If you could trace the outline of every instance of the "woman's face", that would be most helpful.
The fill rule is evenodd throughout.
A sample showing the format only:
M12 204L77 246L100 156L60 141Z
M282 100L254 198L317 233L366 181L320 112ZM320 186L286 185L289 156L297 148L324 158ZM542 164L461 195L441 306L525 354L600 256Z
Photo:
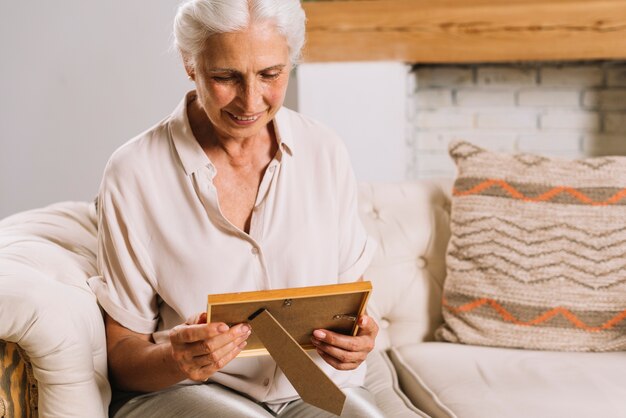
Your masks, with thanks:
M264 132L268 124L282 105L288 83L291 68L286 38L278 32L271 22L253 24L244 31L214 35L208 38L204 52L196 58L195 69L188 69L195 81L199 103L204 110L217 134L229 138L248 138Z

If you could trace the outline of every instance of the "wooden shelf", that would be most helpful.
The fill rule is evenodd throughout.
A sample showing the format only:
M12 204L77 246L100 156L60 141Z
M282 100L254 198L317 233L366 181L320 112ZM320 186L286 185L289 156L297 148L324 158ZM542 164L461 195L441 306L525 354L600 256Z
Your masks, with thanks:
M613 59L626 59L626 0L353 0L349 1L323 1L303 3L307 16L307 41L304 52L304 62L353 61L377 61L386 60L422 63L449 63Z

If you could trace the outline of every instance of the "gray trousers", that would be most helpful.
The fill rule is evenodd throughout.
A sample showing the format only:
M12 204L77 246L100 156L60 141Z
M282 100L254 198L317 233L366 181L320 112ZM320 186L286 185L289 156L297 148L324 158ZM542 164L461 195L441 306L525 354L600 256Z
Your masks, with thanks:
M187 418L232 418L240 417L244 418L269 417L292 418L328 418L336 416L306 403L301 400L292 401L283 410L276 414L258 403L234 391L215 383L179 387L156 394L151 394L140 396L129 401L115 414L115 418L170 418L174 417ZM345 405L341 417L356 418L385 418L382 413L377 407L373 397L366 389L358 387L342 389L347 396Z

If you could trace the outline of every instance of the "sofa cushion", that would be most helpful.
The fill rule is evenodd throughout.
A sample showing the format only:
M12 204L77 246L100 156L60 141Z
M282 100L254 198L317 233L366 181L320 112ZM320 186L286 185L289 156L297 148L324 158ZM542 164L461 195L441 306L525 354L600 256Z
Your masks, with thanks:
M378 243L378 249L373 261L363 276L373 284L373 292L367 311L379 320L380 330L376 343L377 349L385 349L392 345L404 345L434 339L435 331L442 321L440 300L445 272L445 250L449 236L449 193L451 180L424 180L420 181L389 183L361 183L359 189L359 213L367 231Z
M417 417L428 418L428 416L414 406L404 393L400 389L397 375L390 359L385 351L376 351L369 354L367 358L367 373L365 382L365 386L374 397L376 403L386 416L398 418L415 418Z
M493 346L576 351L626 350L626 157L611 157L570 160L522 154L512 155L489 152L466 142L457 142L450 145L450 153L459 168L453 191L451 222L452 235L447 254L448 274L444 285L443 310L445 325L439 329L438 336L447 341Z
M626 386L622 382L626 374L626 352L595 353L538 351L474 346L446 343L428 342L392 349L390 353L391 358L396 367L402 389L425 412L434 418L450 417L471 418L553 418L557 417L580 418L596 417L611 418L622 418L626 416Z

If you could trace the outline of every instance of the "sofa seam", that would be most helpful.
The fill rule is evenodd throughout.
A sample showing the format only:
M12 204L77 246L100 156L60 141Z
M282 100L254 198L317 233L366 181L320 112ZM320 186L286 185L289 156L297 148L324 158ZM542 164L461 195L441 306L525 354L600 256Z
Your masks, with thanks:
M389 356L387 351L382 351L381 355L385 364L390 372L392 379L392 388L398 396L410 410L419 414L424 418L430 418L430 416L413 404L404 392L401 390L397 373Z
M397 351L396 347L391 347L389 350L400 364L401 367L414 378L416 382L425 392L438 407L450 418L457 418L456 414L443 404L437 395L424 383L423 379L406 364L401 354Z

